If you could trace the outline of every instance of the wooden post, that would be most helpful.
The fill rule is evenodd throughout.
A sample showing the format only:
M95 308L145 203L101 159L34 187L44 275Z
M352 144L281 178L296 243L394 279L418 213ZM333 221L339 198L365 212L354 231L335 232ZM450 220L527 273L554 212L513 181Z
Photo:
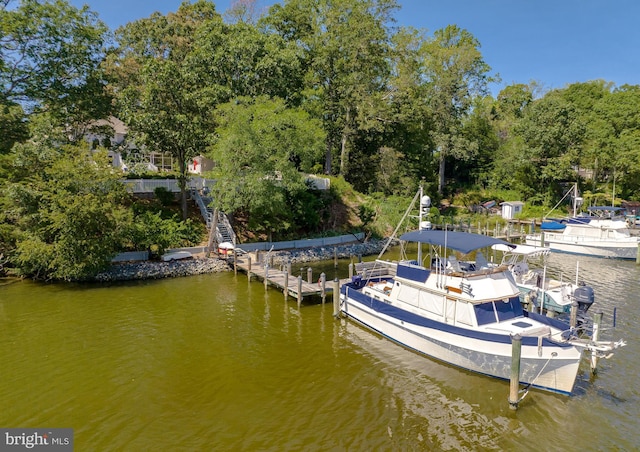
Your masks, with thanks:
M291 263L290 261L288 262L287 263L286 269L289 274L293 274L291 272Z
M543 247L545 246L545 232L543 231L541 231L540 238L540 246Z
M535 232L535 220L534 218L531 222L530 229L530 234L534 234Z
M288 298L288 284L289 274L287 270L286 270L282 273L284 273L284 297L286 301Z
M353 263L349 263L348 269L349 273L349 279L351 280L354 274L354 267Z
M313 278L312 274L313 272L311 267L308 267L307 272L307 282L310 284L314 283L313 282Z
M519 401L519 385L521 358L521 353L522 337L518 334L511 336L512 344L512 355L510 379L509 408L513 410L517 409Z
M637 249L636 260L636 264L640 264L640 247L639 245Z
M325 303L326 293L326 276L324 272L322 272L320 276L321 296L323 305Z
M595 314L593 324L592 341L597 342L599 338L600 328L603 316L603 312L600 311ZM591 352L591 370L592 374L597 374L597 364L598 360L597 353L595 350Z
M251 281L251 274L252 264L252 260L250 255L248 255L247 258L248 268L247 270L248 280Z
M340 291L339 282L338 278L335 278L333 282L333 314L336 318L340 316Z
M255 251L256 255L256 264L260 264L261 261L260 250L257 250Z
M570 316L570 326L571 328L575 328L577 323L577 314L579 305L577 301L573 300L571 307Z
M215 239L217 228L218 210L214 209L211 221L211 225L209 233L207 248L206 257L209 258L212 250Z
M338 248L334 247L334 268L338 268L338 264L337 249Z
M302 275L298 276L297 285L297 299L298 307L300 307L302 300Z
M268 278L269 268L268 264L265 264L264 269L264 283L265 291L267 290L268 282Z
M234 265L233 263L234 269L234 275L237 275L237 253L235 248L234 247L233 254L233 259Z

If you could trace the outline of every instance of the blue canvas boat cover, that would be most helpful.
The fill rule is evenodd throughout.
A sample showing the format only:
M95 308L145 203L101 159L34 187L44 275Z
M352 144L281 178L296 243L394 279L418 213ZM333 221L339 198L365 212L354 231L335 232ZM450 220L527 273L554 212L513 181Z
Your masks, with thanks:
M435 230L417 230L403 234L399 240L430 244L436 246L442 246L466 254L478 249L489 247L496 244L502 244L514 248L517 246L503 240L484 235L462 232Z
M543 221L541 225L540 229L553 231L554 230L561 230L566 228L566 224L561 223L556 221Z

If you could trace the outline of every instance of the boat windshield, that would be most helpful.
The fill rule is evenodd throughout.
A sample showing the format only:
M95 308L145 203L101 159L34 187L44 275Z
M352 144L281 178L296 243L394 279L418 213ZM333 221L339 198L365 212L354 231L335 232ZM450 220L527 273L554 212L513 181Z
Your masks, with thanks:
M493 323L506 321L523 315L523 312L518 295L505 301L492 301L480 304L474 306L477 322L479 326Z

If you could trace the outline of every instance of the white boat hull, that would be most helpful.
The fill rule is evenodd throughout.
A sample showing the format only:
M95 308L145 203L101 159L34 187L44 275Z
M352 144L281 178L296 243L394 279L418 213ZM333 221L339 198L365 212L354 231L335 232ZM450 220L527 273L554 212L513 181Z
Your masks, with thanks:
M508 335L486 335L492 337L485 340L460 334L462 329L456 327L445 329L417 325L377 311L366 305L351 298L347 289L343 295L342 311L349 317L368 328L406 347L428 356L468 370L503 379L509 379L511 366L512 345ZM549 391L565 394L570 394L573 388L582 355L581 349L571 346L549 346L547 342L540 339L540 348L537 338L527 338L535 341L536 345L525 345L524 340L521 352L521 383Z
M636 259L638 252L638 240L634 239L627 241L587 240L583 237L575 236L566 236L561 233L545 233L544 240L544 245L555 251L574 254L595 256L598 257L624 259ZM525 240L527 245L542 246L540 234L527 235Z

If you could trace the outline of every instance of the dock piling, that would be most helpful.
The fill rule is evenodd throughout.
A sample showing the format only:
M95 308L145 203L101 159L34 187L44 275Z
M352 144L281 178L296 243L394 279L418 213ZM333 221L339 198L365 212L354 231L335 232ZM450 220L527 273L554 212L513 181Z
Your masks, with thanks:
M288 299L289 292L288 288L289 278L289 274L287 270L286 269L283 273L284 277L284 285L283 289L285 301L286 300Z
M572 303L571 307L570 316L570 326L571 328L575 328L577 323L577 316L578 306L579 308L578 302L574 300Z
M592 340L593 342L597 342L599 338L601 322L603 317L603 312L601 311L595 314L593 323ZM597 364L598 360L597 353L595 350L591 352L591 371L594 376L597 372Z
M266 262L265 264L264 269L264 275L265 275L264 279L264 283L265 291L266 291L268 287L269 273L269 266Z
M340 293L339 282L338 278L335 278L333 282L333 314L335 318L339 317L340 313Z
M307 272L307 282L310 284L314 283L313 282L313 276L312 274L313 272L311 267L308 267Z
M298 276L297 287L297 299L298 307L300 307L302 300L302 275Z
M325 303L326 295L326 275L323 271L320 276L321 296L323 305Z
M521 355L522 337L518 334L511 336L512 344L512 355L510 381L509 406L511 410L515 410L518 408L519 398L519 383L520 375Z

